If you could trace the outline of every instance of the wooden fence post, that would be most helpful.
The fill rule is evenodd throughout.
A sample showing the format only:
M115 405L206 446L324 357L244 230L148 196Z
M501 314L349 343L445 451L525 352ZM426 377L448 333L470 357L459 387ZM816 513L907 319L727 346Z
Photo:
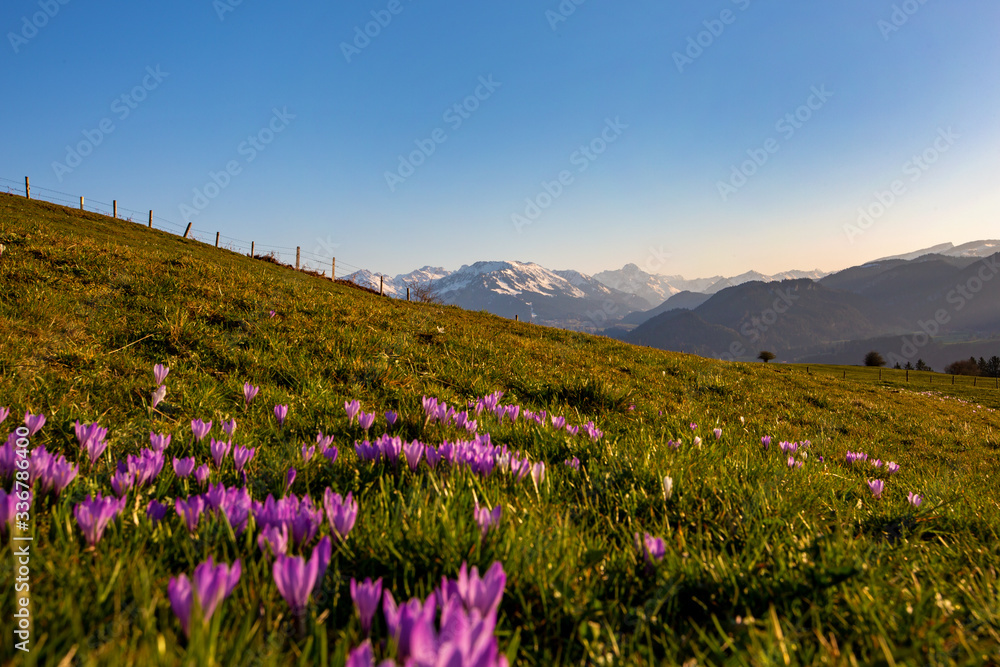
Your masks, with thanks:
M183 238L187 238L192 226L193 225L190 221L187 225Z
M113 216L116 220L117 218L117 200L113 200Z
M296 270L300 270L300 252L301 248L297 245L296 252L296 261L295 266Z
M906 373L906 382L908 382L908 375L909 371L907 368Z
M407 301L410 301L410 289L411 288L407 287L406 296Z
M215 245L216 248L220 247L219 246L220 232L217 231Z
M384 296L383 291L384 276L380 275L380 287L379 292L380 296Z
M251 244L251 250L250 257L253 258L254 256L254 241L252 241Z
M879 371L879 381L883 380L882 379L882 370L880 366Z
M149 213L148 228L152 229L153 221L153 210L150 210Z
M519 321L519 315L517 314L515 314L515 320L516 322Z
M336 264L335 257L333 257L331 261L331 278L332 280L336 280L335 272L335 268Z
M31 199L30 194L30 181L28 176L25 177L25 182L26 198L30 200Z
M843 379L846 380L846 369L843 373Z
M84 209L84 196L80 196L80 210L83 211Z

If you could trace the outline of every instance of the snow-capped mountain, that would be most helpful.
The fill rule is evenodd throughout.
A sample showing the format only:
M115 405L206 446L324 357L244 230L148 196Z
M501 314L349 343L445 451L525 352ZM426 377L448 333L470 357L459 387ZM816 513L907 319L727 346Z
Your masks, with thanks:
M708 278L686 279L681 276L666 276L647 273L634 264L627 264L622 269L595 274L594 278L615 289L640 296L654 306L658 306L671 296L683 291L713 294L726 288L752 281L771 282L789 279L808 278L816 280L828 274L820 270L806 271L795 270L768 275L753 271L731 277L715 276Z
M445 277L452 272L440 267L425 266L421 268L405 274L400 274L395 277L395 282L400 285L415 284L422 285Z
M343 277L344 280L378 291L380 287L380 275L364 269L362 269ZM382 286L383 294L396 298L405 298L406 292L406 284L395 279L382 275Z
M767 275L754 271L750 271L733 277L720 279L701 292L708 294L714 294L724 289L753 281L768 282L806 278L813 280L817 280L829 274L818 269L810 271L792 270L771 275Z
M594 331L634 310L645 308L645 301L636 296L610 288L591 277L576 271L552 271L537 264L512 261L484 261L465 266L431 283L434 293L445 302L471 310L483 310L506 317L519 316L522 320L573 329Z
M642 270L635 263L625 264L622 269L597 273L592 278L613 289L636 295L642 298L652 307L658 305L677 292L690 289L687 285L679 286L674 283L685 282L681 276L664 276L651 274ZM706 287L722 276L720 276L707 283Z

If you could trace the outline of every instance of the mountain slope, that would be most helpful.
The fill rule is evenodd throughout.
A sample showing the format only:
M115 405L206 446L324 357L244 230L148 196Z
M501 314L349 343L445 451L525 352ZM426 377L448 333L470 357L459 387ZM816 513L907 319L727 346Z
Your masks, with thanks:
M32 463L47 454L67 459L77 474L59 494L45 490L39 465L30 512L31 619L43 633L29 662L122 665L337 664L367 636L351 603L351 580L380 579L394 600L431 599L441 580L501 567L504 584L495 586L496 642L514 665L680 664L717 655L719 662L776 661L783 653L835 665L925 661L929 654L960 664L995 662L1000 516L995 504L1000 396L996 390L923 396L902 386L846 382L775 364L727 364L442 306L394 300L128 222L0 194L0 401L5 429L14 430L27 410L47 420L29 439ZM520 406L518 419L472 408L482 453L498 446L536 467L520 478L501 462L482 475L456 457L435 464L363 460L353 445L385 435L446 453L473 437L469 429L429 419L424 395L463 411L478 398L502 391L500 406ZM289 558L307 557L333 536L336 542L299 621L274 582L275 559L257 545L265 512L241 524L241 497L263 503L269 495L302 508L295 526L306 525ZM174 613L168 590L209 560L240 565L240 575L204 630L196 621L189 640ZM124 491L124 509L89 547L74 509L89 496L117 497L111 479L151 445L150 432L171 436L162 471ZM357 502L356 523L337 539L322 508L334 493ZM76 437L75 420L107 427L107 447L92 463ZM208 471L211 488L175 474L171 459L191 457ZM378 659L399 657L381 614L370 635ZM173 507L197 499L228 504L204 511L191 529ZM845 461L848 450L900 464L894 475ZM256 453L238 472L232 456L212 457L224 439ZM0 560L13 564L21 528L11 526L0 540ZM168 365L165 400L151 408L155 363ZM319 431L334 441L338 455L307 454ZM376 421L366 429L347 416L345 402L354 401ZM553 415L576 427L592 420L603 436L557 428ZM476 507L500 507L500 520L482 529ZM456 626L472 617L455 595L449 613ZM803 442L791 468L778 442ZM213 422L203 441L191 434L194 419ZM145 513L151 499L168 509L157 523ZM0 602L8 615L17 603L8 587ZM868 488L875 476L885 482L879 499ZM244 399L244 382L260 390L253 400ZM913 587L915 571L934 586ZM922 508L911 506L907 493L921 494ZM289 409L282 423L274 415L278 404ZM15 489L5 465L3 491ZM656 621L639 616L656 608Z

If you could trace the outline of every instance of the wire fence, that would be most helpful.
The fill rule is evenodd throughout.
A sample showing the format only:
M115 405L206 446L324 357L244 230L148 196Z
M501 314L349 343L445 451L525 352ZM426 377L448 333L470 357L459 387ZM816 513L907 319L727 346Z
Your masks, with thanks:
M259 244L254 241L237 238L193 227L192 223L183 224L157 215L152 211L139 211L118 205L117 199L109 203L30 184L28 176L23 181L0 177L0 191L22 196L140 224L232 251L257 257L270 256L282 264L332 277L338 280L348 280L376 290L380 289L379 278L390 279L384 274L372 273L375 284L355 274L365 270L334 256L332 252L328 254L324 252L336 246L328 240L318 240L313 251L304 250L300 247L293 247Z

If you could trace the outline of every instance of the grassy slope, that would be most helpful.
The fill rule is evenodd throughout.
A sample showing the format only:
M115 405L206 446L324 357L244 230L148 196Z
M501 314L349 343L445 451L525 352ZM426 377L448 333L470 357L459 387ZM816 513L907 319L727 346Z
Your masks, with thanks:
M726 364L444 307L394 301L121 221L0 194L0 376L0 405L13 409L7 428L27 410L45 412L49 423L33 441L80 461L71 422L101 420L112 444L92 471L87 464L61 498L36 501L32 585L36 646L26 663L54 664L71 652L83 664L178 664L186 645L166 598L166 581L208 557L243 561L243 580L219 612L218 661L222 664L320 664L329 651L331 665L361 638L347 590L350 577L382 576L397 599L426 594L465 560L482 568L499 558L509 575L500 621L501 646L527 665L598 663L621 656L623 664L699 662L874 664L888 660L916 664L1000 660L998 453L1000 413L893 388L807 375L772 365ZM286 468L300 469L292 491L319 499L325 486L359 497L358 526L330 565L305 638L291 634L286 610L251 534L237 540L209 521L191 538L173 513L155 530L138 510L112 524L95 553L86 552L71 509L87 492L107 492L115 460L146 446L150 429L175 434L168 454L190 452L207 461L207 446L191 444L189 420L227 418L239 421L235 442L259 447L249 470L252 495L280 494ZM455 404L502 388L508 401L565 415L573 424L592 419L607 433L600 443L482 417L482 430L550 465L540 498L530 484L495 475L485 481L462 472L399 471L357 463L351 444L362 434L344 418L343 401L357 397L365 410L399 410L405 437L438 442L457 433L423 425L420 396L427 393ZM864 483L871 475L842 463L848 449L900 462L881 501L873 501ZM303 465L296 449L319 431L334 434L342 454L336 463ZM664 537L668 554L652 573L638 565L631 538L637 530ZM790 471L780 451L761 449L762 435L814 443L804 469ZM502 525L481 544L471 515L474 499L504 506ZM153 363L169 363L168 396L159 413L148 412ZM151 495L164 499L188 493L167 465ZM270 413L274 403L290 404L289 421L279 432ZM262 387L257 400L245 411L240 389L245 380ZM0 611L10 619L13 591L0 588ZM926 494L924 505L914 512L905 501L908 490ZM665 503L659 480L668 473L675 481L673 496ZM573 454L584 464L578 474L560 464ZM7 574L13 557L6 539L0 557ZM689 421L706 442L694 448ZM680 435L685 441L678 451L665 444ZM0 657L13 654L6 635Z

